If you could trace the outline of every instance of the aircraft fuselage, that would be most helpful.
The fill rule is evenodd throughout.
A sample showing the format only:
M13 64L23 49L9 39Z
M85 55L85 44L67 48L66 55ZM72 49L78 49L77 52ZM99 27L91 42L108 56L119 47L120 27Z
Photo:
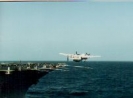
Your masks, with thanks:
M89 58L85 55L77 55L73 54L75 55L69 55L68 57L74 61L77 62L79 62L83 60L87 60Z

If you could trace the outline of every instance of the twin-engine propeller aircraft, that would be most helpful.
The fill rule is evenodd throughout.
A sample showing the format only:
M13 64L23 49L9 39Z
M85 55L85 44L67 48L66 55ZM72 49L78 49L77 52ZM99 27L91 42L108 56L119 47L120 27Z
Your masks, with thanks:
M89 58L100 57L102 56L94 56L87 53L83 54L78 54L76 50L76 54L71 54L59 53L60 54L66 56L67 56L67 60L68 62L70 58L71 59L76 62L85 61Z

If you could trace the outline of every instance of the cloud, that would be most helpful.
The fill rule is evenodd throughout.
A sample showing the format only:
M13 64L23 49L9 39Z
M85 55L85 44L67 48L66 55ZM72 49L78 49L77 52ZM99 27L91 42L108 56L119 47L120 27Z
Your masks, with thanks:
M91 0L89 1L96 2L133 2L133 0Z

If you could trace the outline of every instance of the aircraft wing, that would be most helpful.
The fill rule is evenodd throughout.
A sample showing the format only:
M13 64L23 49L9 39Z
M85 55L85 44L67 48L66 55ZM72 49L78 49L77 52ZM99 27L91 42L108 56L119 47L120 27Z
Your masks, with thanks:
M102 56L95 56L91 55L87 57L90 57L88 58L100 57Z
M72 55L71 54L59 53L61 55L68 56Z

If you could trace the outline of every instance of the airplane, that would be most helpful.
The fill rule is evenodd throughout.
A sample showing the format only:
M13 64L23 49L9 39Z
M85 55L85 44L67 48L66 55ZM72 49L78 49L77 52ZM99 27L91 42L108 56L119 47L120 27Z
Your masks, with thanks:
M70 58L71 59L76 62L85 61L89 58L100 57L102 56L94 56L87 53L83 54L78 54L76 50L76 54L71 54L61 53L58 54L62 55L67 56L67 60L68 62Z

